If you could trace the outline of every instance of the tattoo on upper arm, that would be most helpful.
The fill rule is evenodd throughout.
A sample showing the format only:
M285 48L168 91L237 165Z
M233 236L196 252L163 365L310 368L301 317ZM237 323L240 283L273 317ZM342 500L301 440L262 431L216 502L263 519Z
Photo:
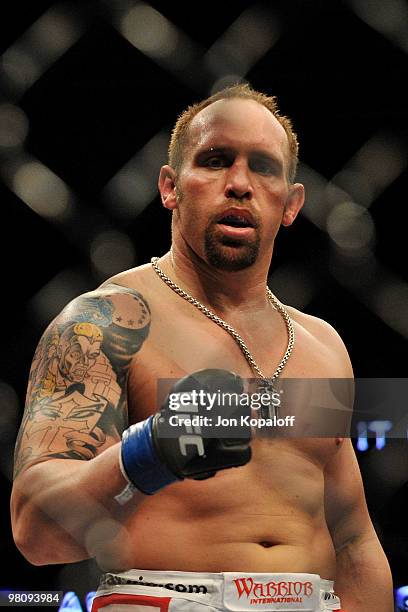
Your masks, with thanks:
M29 464L48 458L92 459L108 439L119 441L121 432L126 426L126 386L129 369L133 357L141 348L149 333L150 321L150 309L144 297L133 289L116 287L109 293L109 285L95 294L88 294L77 299L66 308L56 322L52 323L42 337L35 353L29 379L26 406L17 440L15 455L15 476Z

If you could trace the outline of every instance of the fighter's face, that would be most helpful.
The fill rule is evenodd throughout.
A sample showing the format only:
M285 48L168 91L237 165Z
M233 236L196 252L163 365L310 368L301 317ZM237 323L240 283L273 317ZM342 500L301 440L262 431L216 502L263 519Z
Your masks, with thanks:
M72 382L82 382L87 372L95 363L97 358L100 353L101 342L96 341L92 342L87 336L78 336L74 335L63 350L61 358L60 367L61 373Z
M288 161L288 143L285 131L269 110L252 100L231 99L218 101L198 113L191 123L189 144L186 149L183 164L177 180L178 200L174 221L183 239L198 255L217 268L229 270L239 270L251 265L255 262L261 249L271 252L276 234L283 220L290 189L287 179Z

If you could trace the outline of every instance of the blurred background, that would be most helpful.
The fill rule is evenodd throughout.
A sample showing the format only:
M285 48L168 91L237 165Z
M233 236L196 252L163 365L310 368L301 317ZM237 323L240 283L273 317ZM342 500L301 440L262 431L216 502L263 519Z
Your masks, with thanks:
M156 184L159 168L165 162L169 134L178 114L189 105L231 83L248 80L254 88L278 97L282 113L291 117L301 142L298 180L306 185L306 206L293 227L282 230L277 242L269 284L281 300L329 321L345 339L357 377L404 378L407 370L408 305L406 168L408 159L407 94L408 9L403 0L287 0L260 3L243 0L227 3L212 0L202 3L114 0L51 2L14 0L12 10L4 8L0 28L0 187L2 211L2 331L0 385L0 442L1 527L0 558L4 559L0 588L75 590L85 611L85 594L96 587L99 573L93 562L63 566L33 567L21 556L12 542L8 507L11 484L13 445L23 409L26 383L33 351L46 325L74 296L96 287L115 272L147 262L169 249L171 217L160 205ZM372 439L357 449L371 515L389 559L397 588L408 584L408 443L402 439L391 439L380 450Z

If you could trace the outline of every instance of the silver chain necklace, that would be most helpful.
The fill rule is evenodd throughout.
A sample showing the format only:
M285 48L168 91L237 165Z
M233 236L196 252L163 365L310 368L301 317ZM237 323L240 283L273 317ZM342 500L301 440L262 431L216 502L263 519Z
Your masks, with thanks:
M262 380L264 390L273 389L273 384L279 376L284 368L292 352L295 341L295 334L293 324L286 310L273 294L267 286L266 290L267 296L272 305L281 315L284 320L286 326L288 337L288 342L286 351L282 359L271 378L266 377L262 372L242 338L235 329L171 280L161 269L158 265L158 257L152 257L151 262L152 266L157 275L176 293L195 307L211 320L230 334L238 345L240 349L251 368Z

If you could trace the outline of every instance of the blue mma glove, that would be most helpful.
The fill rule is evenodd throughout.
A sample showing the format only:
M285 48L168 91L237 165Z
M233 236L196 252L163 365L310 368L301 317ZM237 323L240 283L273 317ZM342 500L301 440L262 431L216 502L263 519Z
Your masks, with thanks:
M167 485L185 478L201 480L214 476L218 470L245 465L251 459L251 450L249 446L251 436L250 427L238 426L235 430L228 426L215 426L219 416L227 417L227 423L234 419L240 424L241 417L251 414L248 406L241 407L234 397L238 397L243 391L243 383L240 377L226 370L216 369L206 369L187 376L178 381L173 387L160 411L146 420L131 426L123 433L121 453L122 466L129 481L143 493L152 494ZM203 400L187 406L181 405L176 411L172 407L174 400L179 394L194 399L198 397ZM201 417L200 422L209 424L192 427L184 424L185 419ZM224 394L234 394L227 396L230 400L228 406L223 405ZM209 395L214 399L208 404ZM175 425L170 425L170 416L172 421Z

